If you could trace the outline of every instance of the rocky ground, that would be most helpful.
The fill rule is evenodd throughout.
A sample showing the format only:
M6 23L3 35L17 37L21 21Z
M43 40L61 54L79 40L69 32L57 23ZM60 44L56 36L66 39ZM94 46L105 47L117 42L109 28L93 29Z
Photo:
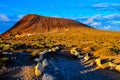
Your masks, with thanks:
M120 80L120 73L113 71L100 69L95 66L91 66L90 67L89 62L85 62L85 61L81 59L77 59L69 57L64 54L58 53L53 53L55 54L50 54L46 55L46 57L48 61L49 66L45 67L45 69L44 73L47 73L54 77L54 80ZM14 53L6 55L8 56L12 59L12 63L5 69L0 70L0 80L26 80L24 76L26 75L22 75L23 70L27 65L27 67L31 67L35 66L36 63L33 61L29 59L29 53ZM36 80L36 79L37 78L33 79Z

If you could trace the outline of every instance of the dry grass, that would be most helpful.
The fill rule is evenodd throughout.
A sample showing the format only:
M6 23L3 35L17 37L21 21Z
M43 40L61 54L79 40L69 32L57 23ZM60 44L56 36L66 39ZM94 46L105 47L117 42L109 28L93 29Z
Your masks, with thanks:
M97 56L114 56L118 54L113 50L111 48L105 47L103 48L98 50L94 52L94 55Z
M112 31L102 31L102 30L96 30L91 28L72 28L72 29L64 30L64 31L55 31L55 32L44 33L44 34L35 33L28 37L28 36L23 36L23 37L15 38L15 37L1 39L2 41L0 41L1 42L7 39L7 42L10 43L10 44L17 41L17 43L24 43L26 46L33 46L32 48L34 48L34 46L39 46L39 48L42 48L40 46L44 46L44 48L59 44L65 45L66 47L72 48L74 46L78 47L78 48L82 49L83 51L87 53L89 52L94 52L96 54L96 56L102 55L103 56L116 56L116 55L119 55L120 50L120 32L112 32ZM34 46L32 44L34 44L36 42L36 44ZM39 45L37 43L39 43Z
M30 54L30 58L33 59L39 56L40 50L35 50Z

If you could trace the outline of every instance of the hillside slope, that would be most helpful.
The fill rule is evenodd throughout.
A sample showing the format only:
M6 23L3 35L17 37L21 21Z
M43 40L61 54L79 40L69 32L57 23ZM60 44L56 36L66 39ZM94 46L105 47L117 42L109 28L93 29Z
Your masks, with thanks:
M70 28L75 27L73 28L77 27L82 28L80 27L90 28L90 27L86 25L72 20L60 18L47 17L33 14L30 14L26 16L16 23L11 29L4 33L3 34L3 35L10 34L14 34L29 33L39 33L48 32L56 30L64 30L66 28Z

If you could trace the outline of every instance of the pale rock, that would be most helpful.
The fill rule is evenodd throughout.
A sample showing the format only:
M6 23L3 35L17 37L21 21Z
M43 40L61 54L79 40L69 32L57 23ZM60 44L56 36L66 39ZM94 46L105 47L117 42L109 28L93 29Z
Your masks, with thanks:
M73 48L70 52L72 55L77 56L80 54L76 49L77 48Z
M34 60L35 62L39 62L40 61L39 58L35 58Z
M101 64L101 60L99 58L95 60L97 66L103 66Z
M85 59L86 61L90 59L90 58L87 53L84 57L84 61Z
M43 59L43 55L42 53L39 57L39 61L42 61Z
M38 63L35 67L35 75L38 76L39 76L43 73L44 69L41 63Z
M116 65L115 70L119 72L120 72L120 65Z
M44 67L48 66L47 58L46 60L45 58L42 62L42 66Z
M52 76L48 74L44 74L42 78L42 80L54 80L54 76L53 78Z

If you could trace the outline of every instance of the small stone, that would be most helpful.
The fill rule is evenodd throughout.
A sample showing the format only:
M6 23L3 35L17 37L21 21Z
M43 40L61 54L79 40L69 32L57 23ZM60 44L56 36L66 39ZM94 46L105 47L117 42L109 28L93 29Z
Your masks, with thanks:
M117 65L115 68L116 71L120 72L120 65Z
M39 58L35 58L34 60L35 62L39 62L40 61Z
M86 61L90 59L90 58L87 53L84 58L85 61L86 59Z
M45 58L42 62L42 66L44 67L48 66L47 58L46 60Z
M51 75L47 74L44 74L42 78L42 80L54 80L54 79Z

